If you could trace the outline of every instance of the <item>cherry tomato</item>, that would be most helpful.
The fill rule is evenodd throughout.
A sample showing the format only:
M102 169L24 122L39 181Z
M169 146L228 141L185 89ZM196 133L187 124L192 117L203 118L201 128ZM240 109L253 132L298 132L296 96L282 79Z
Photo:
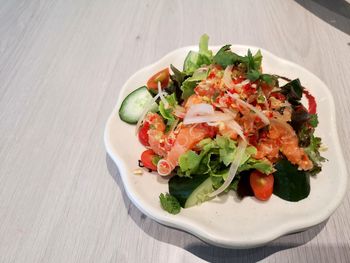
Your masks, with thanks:
M150 125L149 122L144 122L144 123L141 127L138 134L139 141L145 146L149 146L149 142L148 131L150 129Z
M141 155L141 161L144 166L145 167L154 171L158 170L157 169L156 165L152 162L154 158L158 157L157 156L153 151L153 150L148 149L150 150L145 150Z
M170 69L166 68L162 70L153 75L147 82L147 88L150 90L157 90L158 88L158 82L162 83L161 84L162 89L163 88L167 87L170 79L170 75L169 70Z
M272 174L266 175L258 171L253 171L250 175L250 184L253 190L255 197L260 200L265 201L269 199L272 194L273 190L274 178Z

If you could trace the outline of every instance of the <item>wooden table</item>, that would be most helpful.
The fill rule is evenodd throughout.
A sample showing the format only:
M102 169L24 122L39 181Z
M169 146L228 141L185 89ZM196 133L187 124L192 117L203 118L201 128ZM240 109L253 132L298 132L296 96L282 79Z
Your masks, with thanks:
M209 33L211 44L239 43L259 46L305 67L321 78L332 91L337 105L338 129L346 161L350 163L349 137L350 57L350 22L347 2L335 1L331 6L322 4L323 1L149 1L84 0L64 1L16 0L10 1L0 0L0 262L253 262L261 260L268 262L350 262L350 195L346 196L342 204L328 221L301 233L282 237L264 247L246 250L229 250L208 245L190 234L163 226L144 216L127 198L116 167L106 154L103 142L103 133L106 120L116 102L121 86L132 73L158 59L173 49L196 43L203 32Z

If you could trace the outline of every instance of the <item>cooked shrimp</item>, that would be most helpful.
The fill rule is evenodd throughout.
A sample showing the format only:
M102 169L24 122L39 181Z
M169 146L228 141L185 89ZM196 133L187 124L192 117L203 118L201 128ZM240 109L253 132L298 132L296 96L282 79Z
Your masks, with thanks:
M278 157L278 149L283 153L290 162L297 165L304 170L308 170L313 168L313 164L303 149L298 146L298 138L295 132L291 126L285 122L274 119L271 119L270 129L267 135L268 138L261 140L257 147L258 153L253 157L260 159L266 156L270 161Z
M207 137L211 136L212 130L211 128L205 125L189 125L185 127L182 127L178 134L172 147L165 157L162 162L169 166L166 173L163 172L164 175L169 174L178 164L178 160L181 155L190 149L192 149L198 142Z

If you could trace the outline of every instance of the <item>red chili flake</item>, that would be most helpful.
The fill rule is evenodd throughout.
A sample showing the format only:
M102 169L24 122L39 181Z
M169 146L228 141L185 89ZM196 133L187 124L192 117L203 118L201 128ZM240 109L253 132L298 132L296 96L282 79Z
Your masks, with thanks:
M216 77L216 76L215 72L211 71L207 78L210 79L212 79Z
M234 84L238 84L242 82L244 79L243 77L239 77L233 80L233 82Z
M269 95L283 102L287 99L286 98L282 93L276 92L274 92Z

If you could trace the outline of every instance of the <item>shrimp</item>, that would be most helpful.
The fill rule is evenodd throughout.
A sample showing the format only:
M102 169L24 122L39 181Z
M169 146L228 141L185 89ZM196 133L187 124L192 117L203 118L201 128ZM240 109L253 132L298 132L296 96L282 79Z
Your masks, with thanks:
M176 138L174 143L170 150L164 159L160 160L158 167L158 173L162 175L166 175L170 174L173 169L178 165L178 161L179 157L190 149L192 149L198 142L207 137L210 137L213 133L212 128L205 125L187 125L189 126L182 127L179 131Z
M149 146L157 155L164 156L166 155L166 150L164 147L164 142L166 138L166 135L164 134L166 126L165 125L163 120L161 116L156 113L148 113L145 120L145 121L150 123L150 128L147 133L148 134L148 138Z
M266 156L270 160L277 160L279 150L283 153L290 162L297 165L304 170L308 170L313 168L313 164L303 149L298 146L298 138L295 132L291 126L285 122L274 119L271 119L270 129L267 135L267 138L262 139L257 146L257 153L254 157L258 159L261 159Z

